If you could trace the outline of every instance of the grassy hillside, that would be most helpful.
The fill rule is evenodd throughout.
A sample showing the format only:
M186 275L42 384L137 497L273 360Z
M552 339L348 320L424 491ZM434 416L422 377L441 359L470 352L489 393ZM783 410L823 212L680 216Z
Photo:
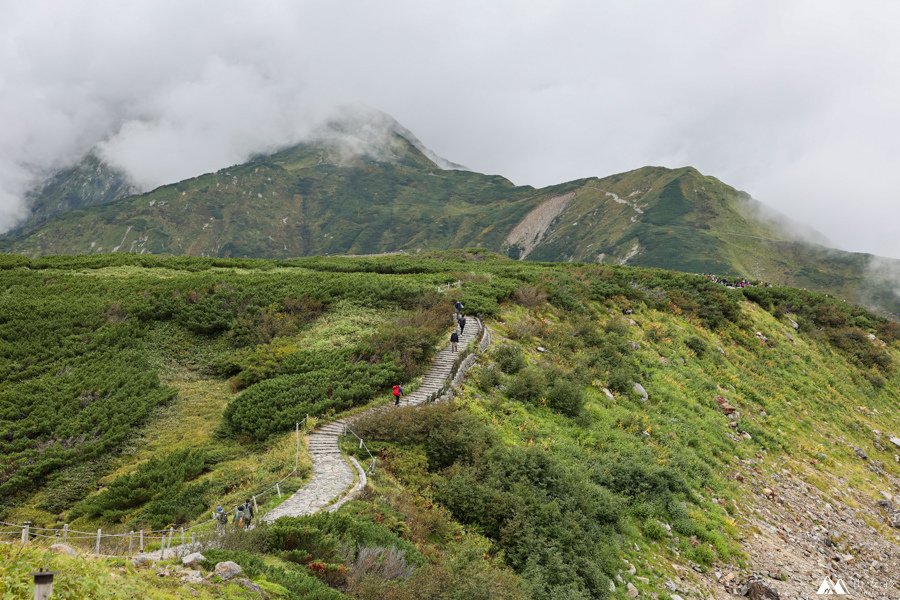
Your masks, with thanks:
M709 573L723 569L754 571L757 493L751 478L798 479L833 505L872 511L882 492L900 492L900 471L886 437L900 435L894 416L900 402L898 324L822 295L786 288L725 289L696 276L649 269L510 261L475 251L417 257L317 258L271 261L114 255L33 259L6 255L1 263L0 334L4 370L0 385L0 520L50 527L68 522L86 531L168 527L201 522L216 504L234 505L248 492L268 485L293 467L292 427L308 415L324 418L386 400L392 382L414 382L449 331L448 306L457 296L493 328L494 344L455 402L399 411L361 422L359 429L382 463L364 496L333 515L286 519L208 557L211 561L233 559L272 594L330 598L624 598L629 583L644 593L692 595L722 591ZM159 597L178 597L177 587L120 564L73 558L64 568L102 579L107 571L138 589L155 588ZM8 554L5 568L21 574L50 560L38 551ZM900 542L892 529L873 512L866 531L888 545ZM298 475L284 482L286 491L298 488L309 473L305 455ZM463 286L452 297L435 291L438 285L459 279ZM900 586L889 573L881 582ZM224 593L201 585L202 594Z

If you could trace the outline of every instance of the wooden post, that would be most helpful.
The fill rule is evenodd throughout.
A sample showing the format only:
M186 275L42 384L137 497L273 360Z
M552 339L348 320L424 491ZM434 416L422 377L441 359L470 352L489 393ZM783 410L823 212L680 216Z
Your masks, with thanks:
M27 543L29 538L30 521L25 521L22 528L21 535L21 542L23 545Z
M50 600L53 590L53 578L56 572L41 571L30 574L34 577L34 600Z
M185 528L181 527L181 542L182 552L184 551L185 539L185 534L184 529Z
M168 542L167 546L170 551L172 547L172 540L174 533L174 528L170 527L168 538ZM162 558L165 559L165 557L163 554Z
M296 476L299 472L299 465L300 443L300 429L299 422L297 422L296 427L296 447L295 462L294 473Z
M276 483L275 488L276 486L276 491L279 497L283 496L282 495L280 488L280 483Z
M97 533L95 548L95 554L99 555L100 554L100 550L101 538L102 532L100 528L98 528Z
M256 495L252 496L252 497L254 509L254 514L257 516L259 512Z
M143 529L139 530L139 551L142 552L144 551L144 534Z
M68 529L69 525L66 523L63 528L62 539L62 543L67 543L67 539Z
M129 542L128 553L129 557L131 555L133 551L133 546L134 532L132 529L129 534Z

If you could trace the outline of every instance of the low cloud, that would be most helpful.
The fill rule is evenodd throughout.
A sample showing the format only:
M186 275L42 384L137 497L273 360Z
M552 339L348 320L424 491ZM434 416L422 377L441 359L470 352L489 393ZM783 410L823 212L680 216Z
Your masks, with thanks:
M688 0L681 2L499 2L404 0L388 3L273 0L263 3L223 0L215 5L179 0L86 0L76 3L36 0L4 4L0 45L0 231L28 213L21 200L28 185L94 148L146 188L224 167L305 137L339 105L361 103L391 114L437 153L482 172L503 174L519 184L545 185L586 176L601 176L646 165L693 166L747 192L795 220L820 231L842 248L900 257L900 204L894 199L900 183L900 113L895 109L900 98L900 4L887 0L853 4L836 0L763 1L746 3Z

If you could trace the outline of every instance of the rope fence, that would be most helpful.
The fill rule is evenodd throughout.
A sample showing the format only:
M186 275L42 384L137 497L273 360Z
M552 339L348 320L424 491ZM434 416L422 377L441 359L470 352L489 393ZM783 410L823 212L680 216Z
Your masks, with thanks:
M96 531L84 531L72 529L66 523L60 528L38 527L27 521L21 524L0 521L0 540L20 541L23 545L30 542L59 543L66 544L100 556L133 556L140 553L158 551L164 556L170 552L175 556L180 556L200 548L219 544L224 528L211 517L190 527L170 527L163 529L143 529L118 532L108 532L99 527ZM246 497L251 499L255 515L259 516L259 503L275 495L281 498L290 491L282 490L282 484L299 473L300 440L301 423L297 422L295 427L297 443L294 465L291 471L273 484L255 493L247 493ZM308 415L302 423L304 430L308 429L311 420Z

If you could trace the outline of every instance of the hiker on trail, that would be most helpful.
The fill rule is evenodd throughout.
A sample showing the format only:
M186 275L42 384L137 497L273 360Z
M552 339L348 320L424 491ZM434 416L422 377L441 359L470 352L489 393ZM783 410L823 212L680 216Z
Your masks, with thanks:
M216 531L221 533L227 523L228 518L222 506L217 506L215 511L213 514L213 518L216 522Z
M457 318L462 316L462 312L464 308L464 306L460 301L456 300L454 305L456 313L458 317Z
M395 406L400 405L400 399L403 394L403 389L401 385L397 384L393 386L392 392L394 397L395 402Z
M464 330L464 328L466 324L466 320L465 316L460 316L458 323L460 331L460 334L462 334Z
M234 522L239 528L244 529L249 528L254 515L253 507L249 499L246 499L244 503L237 507Z
M455 330L451 335L450 339L452 352L457 352L457 345L459 341L459 336Z

